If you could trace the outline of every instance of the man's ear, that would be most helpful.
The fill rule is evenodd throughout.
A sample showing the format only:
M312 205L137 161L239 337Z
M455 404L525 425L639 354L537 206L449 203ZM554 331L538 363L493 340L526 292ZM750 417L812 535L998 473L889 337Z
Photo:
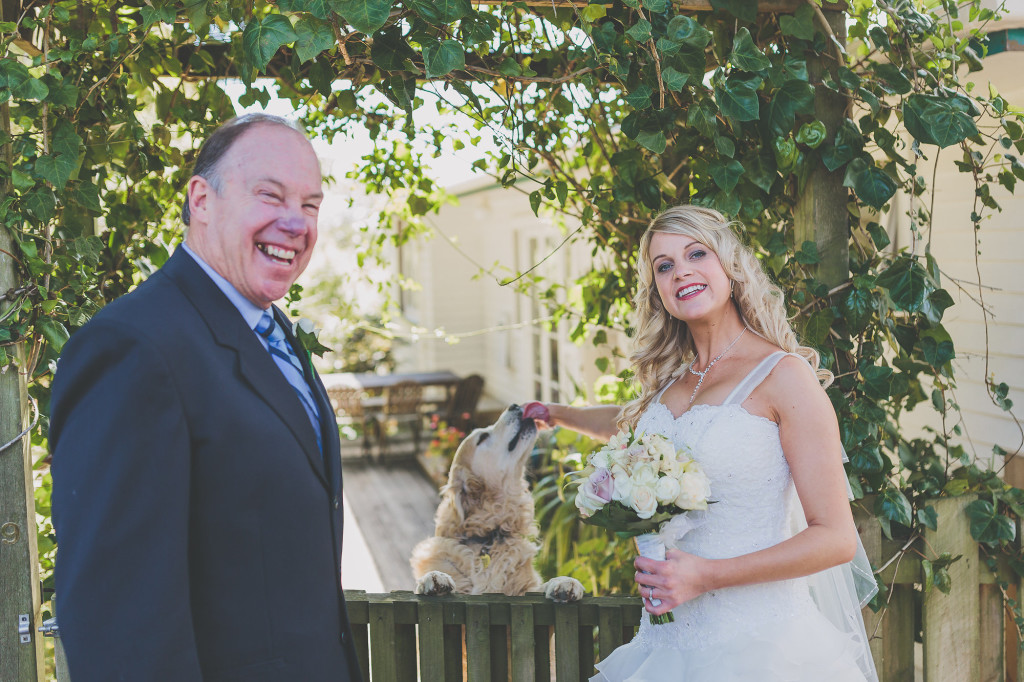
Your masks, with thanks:
M190 222L198 217L201 223L208 223L207 206L209 195L215 191L207 179L201 176L196 175L191 177L188 184L188 194Z

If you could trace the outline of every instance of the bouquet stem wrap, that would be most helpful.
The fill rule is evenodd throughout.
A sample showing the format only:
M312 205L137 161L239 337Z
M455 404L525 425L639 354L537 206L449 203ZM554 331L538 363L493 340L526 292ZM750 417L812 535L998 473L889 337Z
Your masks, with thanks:
M661 561L664 561L666 556L666 546L659 533L647 533L633 537L634 543L639 554L644 557ZM661 615L648 614L651 624L663 624L675 621L673 613L670 611ZM656 607L662 604L660 599L647 599L651 605Z

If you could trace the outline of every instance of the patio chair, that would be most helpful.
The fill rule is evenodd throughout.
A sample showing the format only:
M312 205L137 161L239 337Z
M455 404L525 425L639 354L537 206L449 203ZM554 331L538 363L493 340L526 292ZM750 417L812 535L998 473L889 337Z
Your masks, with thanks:
M351 387L331 387L327 392L339 424L358 425L361 431L363 440L362 449L364 458L368 458L371 450L370 430L375 426L373 416L366 413L363 403L366 394L362 389Z
M451 426L456 426L466 433L475 428L475 413L483 391L484 381L483 377L477 374L473 374L462 379L456 386L454 393L446 411L446 422Z
M413 438L414 454L419 453L422 418L420 411L423 389L421 385L413 381L401 381L385 389L383 413L378 428L378 444L381 458L386 457L390 443L389 427L393 424L397 427L404 422L410 424Z

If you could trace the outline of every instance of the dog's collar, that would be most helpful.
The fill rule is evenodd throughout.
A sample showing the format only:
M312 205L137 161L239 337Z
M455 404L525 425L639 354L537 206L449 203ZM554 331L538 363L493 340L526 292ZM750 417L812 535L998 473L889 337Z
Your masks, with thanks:
M460 544L477 544L481 545L481 549L484 553L492 546L505 540L510 534L500 527L498 527L483 535L465 536L460 539Z

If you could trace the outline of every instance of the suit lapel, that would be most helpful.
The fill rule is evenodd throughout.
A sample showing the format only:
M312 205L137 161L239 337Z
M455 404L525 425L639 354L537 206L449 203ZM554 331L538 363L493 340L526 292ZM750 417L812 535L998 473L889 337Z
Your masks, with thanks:
M312 425L294 390L232 303L189 255L178 249L161 269L176 283L204 319L218 345L234 349L238 356L240 372L244 380L278 415L297 440L315 472L325 486L332 488L325 474L324 463L318 448Z

